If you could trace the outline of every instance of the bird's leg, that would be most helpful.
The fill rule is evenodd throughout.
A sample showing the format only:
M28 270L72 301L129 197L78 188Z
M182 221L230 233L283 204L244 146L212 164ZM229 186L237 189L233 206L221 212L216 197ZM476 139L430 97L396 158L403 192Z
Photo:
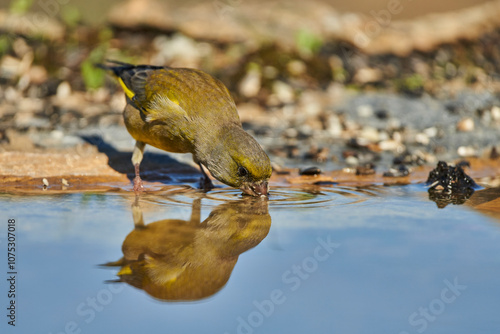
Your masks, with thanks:
M200 181L200 188L206 191L208 191L214 188L212 182L208 176L205 172L201 163L198 162L199 167L202 174L203 175L201 180Z
M139 167L141 162L143 158L143 154L145 146L145 143L144 143L140 141L136 141L132 156L132 159L131 159L135 169L135 177L133 181L134 185L134 191L136 192L140 192L144 190L144 189L141 178L140 177Z

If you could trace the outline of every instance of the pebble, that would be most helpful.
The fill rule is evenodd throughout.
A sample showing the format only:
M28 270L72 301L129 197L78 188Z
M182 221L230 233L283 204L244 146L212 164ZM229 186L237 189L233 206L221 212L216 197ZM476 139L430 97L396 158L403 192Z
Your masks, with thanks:
M380 69L368 68L362 68L358 70L354 76L353 80L356 82L364 84L365 83L371 83L380 81L383 77L383 75Z
M472 118L464 118L457 123L457 130L463 132L468 132L473 131L475 126L474 121Z
M301 175L318 175L322 173L321 169L317 167L310 167L303 170L300 170L299 173Z
M291 86L281 81L275 81L273 84L273 91L276 95L280 102L286 104L292 103L294 101L295 95Z
M371 175L375 174L375 168L374 164L370 163L368 163L361 166L357 166L356 169L356 175Z
M500 107L496 106L493 106L491 109L491 116L493 120L498 121L500 120Z
M409 175L410 174L410 170L404 165L400 165L396 168L390 168L389 171L383 173L383 177L404 177Z
M303 61L299 60L293 60L287 63L287 69L290 74L295 76L299 76L305 73L307 69L307 67L305 63Z
M359 161L357 157L353 156L349 156L345 158L345 163L350 166L357 166L359 163Z
M360 131L362 132L358 135L362 138L365 139L370 142L378 142L380 137L379 134L378 130L375 128L370 126L366 126Z
M437 136L438 132L438 129L435 127L431 127L423 130L423 133L429 137L429 138L433 138Z
M70 84L66 81L62 82L61 82L57 88L57 90L56 94L57 98L62 100L63 99L68 98L71 94L71 88Z
M458 155L461 157L470 157L475 155L476 153L475 149L471 146L460 146L457 150Z
M373 116L374 112L373 108L369 105L361 105L357 107L357 113L359 117L367 118Z
M253 69L248 71L239 84L239 90L240 94L248 98L255 97L258 93L261 87L261 73L257 69Z
M381 141L378 145L380 150L385 151L400 151L404 149L404 145L402 145L399 141L393 140L383 140L385 141Z
M415 136L415 141L420 144L424 145L428 145L430 143L430 139L429 138L426 134L422 133L417 133Z

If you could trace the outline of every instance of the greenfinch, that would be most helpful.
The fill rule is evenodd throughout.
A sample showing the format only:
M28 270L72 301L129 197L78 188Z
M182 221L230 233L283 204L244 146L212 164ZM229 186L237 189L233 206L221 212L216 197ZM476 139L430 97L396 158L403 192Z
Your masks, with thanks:
M114 66L98 65L110 71L116 76L125 93L127 102L124 112L124 119L127 130L136 141L132 159L135 169L134 190L138 192L143 190L139 169L143 156L143 152L146 144L174 153L192 153L194 161L200 166L205 188L212 188L211 182L201 166L205 166L214 178L227 185L241 189L244 193L254 196L267 196L269 191L268 181L272 172L270 159L254 138L243 130L235 104L228 91L221 81L200 70L185 68L177 68L143 65L133 65L109 60Z

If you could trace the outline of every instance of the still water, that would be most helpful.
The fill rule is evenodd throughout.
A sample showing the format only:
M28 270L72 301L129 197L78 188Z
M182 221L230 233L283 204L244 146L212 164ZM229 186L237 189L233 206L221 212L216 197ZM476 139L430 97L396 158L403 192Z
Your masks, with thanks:
M34 196L0 195L1 226L0 239L2 278L0 300L2 313L0 333L326 333L500 333L500 287L500 222L465 205L450 205L441 210L429 199L423 185L391 187L376 186L365 188L334 186L274 189L271 200L242 198L238 191L225 188L205 194L190 189L172 188L156 194L146 194L138 200L130 192L86 193ZM16 327L8 325L7 219L16 220Z

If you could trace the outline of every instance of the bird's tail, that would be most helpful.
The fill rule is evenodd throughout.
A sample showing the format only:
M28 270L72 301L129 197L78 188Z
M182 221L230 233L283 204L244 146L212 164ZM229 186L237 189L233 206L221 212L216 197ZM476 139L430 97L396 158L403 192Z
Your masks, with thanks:
M107 59L106 62L109 63L114 64L119 66L111 66L104 64L99 63L93 65L96 67L112 72L115 76L120 77L120 76L123 72L131 69L135 67L135 65L119 61Z

